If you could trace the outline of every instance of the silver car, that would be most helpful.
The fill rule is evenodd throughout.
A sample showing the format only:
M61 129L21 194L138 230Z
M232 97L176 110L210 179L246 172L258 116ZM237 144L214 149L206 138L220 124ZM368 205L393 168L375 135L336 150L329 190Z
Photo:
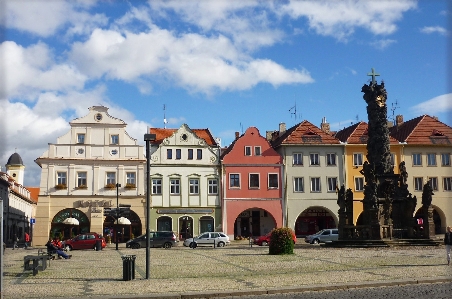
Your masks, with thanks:
M306 236L305 238L305 242L307 243L314 244L325 243L335 241L339 240L338 239L338 229L325 229L320 231L315 234Z
M183 245L187 247L194 248L198 246L214 246L219 247L223 247L230 244L230 240L228 236L222 232L205 232L194 238L189 238L184 241Z

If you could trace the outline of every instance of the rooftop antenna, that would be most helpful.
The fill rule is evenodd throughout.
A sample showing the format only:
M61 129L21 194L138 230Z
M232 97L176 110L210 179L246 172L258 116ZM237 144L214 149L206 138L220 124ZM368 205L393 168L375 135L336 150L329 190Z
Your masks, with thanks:
M394 125L396 125L395 112L396 109L401 108L398 105L397 98L395 103L391 103L392 118L391 116L390 118L392 121Z
M243 126L241 122L240 121L241 134L243 134Z
M359 115L357 114L355 118L356 119L356 123L360 122L359 121Z
M166 129L167 120L166 117L166 106L165 104L163 105L164 117L163 121L164 125L164 129Z
M293 114L295 121L295 122L297 121L297 117L300 118L301 118L301 114L297 114L297 110L296 103L295 101L294 107L293 105L288 111L289 111L291 115L291 119Z

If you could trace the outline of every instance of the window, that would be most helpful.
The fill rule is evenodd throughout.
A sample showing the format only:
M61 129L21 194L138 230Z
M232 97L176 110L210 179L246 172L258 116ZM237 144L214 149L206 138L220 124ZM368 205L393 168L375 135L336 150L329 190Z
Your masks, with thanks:
M311 192L319 192L321 191L320 184L320 178L318 177L315 177L311 178Z
M319 158L319 154L317 153L311 153L310 156L310 165L318 166L320 165Z
M167 149L167 159L172 159L172 149Z
M451 166L450 155L449 153L442 153L441 156L441 165L444 166Z
M251 156L251 147L249 146L245 146L245 156Z
M443 178L443 185L444 191L452 191L452 177L447 177Z
M438 181L437 177L430 177L428 180L429 183L432 188L432 189L437 191L438 189Z
M77 175L77 187L86 187L87 185L87 172L78 172Z
M202 158L202 149L197 149L197 160L201 160Z
M326 157L327 159L327 166L336 166L336 154L334 153L327 153Z
M240 179L239 174L230 174L229 177L230 184L230 188L239 188L240 186Z
M178 179L170 179L170 194L174 195L176 194L180 194L180 180Z
M278 180L278 174L268 174L268 187L270 188L277 189L279 187Z
M216 179L209 179L208 182L208 194L218 194L218 180Z
M303 177L295 177L294 180L294 192L304 192L304 181Z
M190 179L189 182L189 193L192 194L199 194L199 179Z
M152 179L152 194L162 194L162 179Z
M119 144L119 135L111 135L111 144Z
M193 149L188 149L188 160L193 160Z
M249 174L249 187L252 188L259 188L259 174Z
M135 185L136 183L136 173L134 172L127 172L126 175L126 184L131 185Z
M354 153L353 156L353 165L356 166L362 166L363 164L363 154L361 153Z
M180 160L181 158L181 149L176 149L176 160Z
M419 153L413 153L412 156L413 162L413 166L420 166L422 165L421 154Z
M395 157L394 153L390 153L390 162L393 167L395 164Z
M66 185L67 183L67 177L66 172L57 172L57 184L60 185Z
M85 142L85 134L77 134L77 143L82 144L86 143Z
M364 189L364 178L362 177L355 177L355 191L363 191Z
M328 190L326 191L331 192L336 192L337 184L337 178L335 177L329 177L327 178L328 186Z
M414 177L414 190L417 191L422 191L423 189L423 178L421 177Z
M436 166L436 154L434 153L428 153L427 156L427 165L430 166Z
M260 146L256 146L255 148L254 146L255 156L260 156L261 154L261 147Z
M107 172L106 175L106 184L116 184L116 173L114 172Z
M303 165L303 160L302 162L303 155L300 153L297 153L293 154L293 165Z

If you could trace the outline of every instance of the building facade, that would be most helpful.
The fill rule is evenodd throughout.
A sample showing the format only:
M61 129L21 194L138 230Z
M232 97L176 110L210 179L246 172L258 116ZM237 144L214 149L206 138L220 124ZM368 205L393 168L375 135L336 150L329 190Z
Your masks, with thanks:
M113 240L125 241L135 236L142 234L145 229L144 223L145 217L145 174L144 170L146 161L144 155L143 146L138 145L136 140L127 134L125 122L108 114L108 108L103 106L92 106L87 115L70 121L70 130L64 135L58 138L56 143L50 143L48 150L34 161L42 168L38 205L35 228L35 245L44 245L49 237L69 238L79 233L94 232L111 236ZM130 211L124 211L124 214L104 213L106 211L115 208L119 205L130 205ZM117 216L125 216L131 221L130 225L116 223ZM75 218L77 226L65 220L69 218Z
M220 180L219 155L220 147L208 129L191 129L184 123L179 129L151 128L149 132L157 137L151 143L150 151L151 167L150 173L151 193L151 230L174 231L181 240L205 232L222 230L221 223Z

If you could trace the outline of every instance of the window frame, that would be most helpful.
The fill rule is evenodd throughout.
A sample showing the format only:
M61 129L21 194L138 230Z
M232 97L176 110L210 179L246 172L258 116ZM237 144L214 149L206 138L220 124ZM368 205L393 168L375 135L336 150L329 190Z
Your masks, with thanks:
M249 173L248 175L249 181L248 188L251 189L260 189L260 174L258 173ZM252 177L257 176L257 186L251 186L252 182L255 183L256 183L255 177L253 180Z
M326 166L337 166L337 154L335 153L326 153ZM332 159L330 158L333 157ZM330 161L333 160L335 161ZM332 162L334 163L331 163Z
M362 166L363 166L364 161L363 160L363 153L353 153L353 166L357 167ZM358 161L359 160L361 161Z
M176 149L176 153L175 158L177 160L181 160L181 149Z
M277 173L268 173L267 177L268 181L268 189L279 189L279 174ZM276 186L270 186L270 182L272 181L270 178L270 176L276 176Z
M180 178L170 178L170 191L169 189L170 195L178 195L182 194L180 192L181 188L180 184L181 182Z
M157 195L161 195L162 193L162 178L151 178L151 186L152 186L151 190L152 194Z
M172 160L172 149L167 149L167 155L166 156L167 160Z
M208 194L211 195L218 195L218 179L208 179Z
M422 166L422 157L421 153L412 153L412 166Z
M85 144L86 134L84 133L77 133L77 144Z
M441 153L441 166L446 167L450 167L451 165L451 154L449 153ZM444 158L447 157L447 159Z
M338 184L337 185L338 179L337 177L327 177L327 192L336 192ZM330 181L334 180L334 185L333 187L332 184L333 182Z
M77 187L86 186L87 186L87 171L78 171L77 174ZM84 174L84 177L81 175Z
M197 149L197 160L202 160L202 149Z
M189 194L192 195L199 195L200 185L200 179L198 178L189 178Z
M247 156L252 156L252 147L250 146L244 146L244 155Z
M310 166L320 166L320 157L319 153L310 153L309 156Z
M136 172L126 172L126 184L131 184L136 185Z
M452 177L443 177L443 190L448 192L452 191Z
M110 137L110 144L114 145L118 145L119 143L119 134L111 134ZM115 139L117 140L114 140Z
M63 171L57 171L57 184L60 185L67 185L67 172Z
M188 155L187 159L189 160L193 160L194 156L193 155L193 149L188 149Z
M303 193L305 192L304 187L304 177L294 177L293 180L293 192L296 193ZM300 185L300 181L301 183L301 190L297 190Z
M310 192L313 193L320 193L321 191L321 178L319 177L310 177ZM315 185L314 183L315 181Z
M428 183L429 181L431 188L432 186L433 191L438 191L438 177L428 177Z
M254 155L256 156L260 156L262 155L261 146L255 146L254 149Z
M414 191L423 191L423 177L413 177L413 185Z
M106 172L106 185L111 184L117 185L116 184L116 172Z
M436 153L427 153L427 165L428 167L432 167L437 166L437 164Z
M303 166L303 153L293 153L292 156L292 166ZM298 161L297 155L298 156L300 157ZM295 162L299 162L300 163L295 163Z
M363 192L364 190L364 177L358 176L356 177L354 177L354 188L356 192Z
M232 189L237 189L241 188L240 175L240 173L230 173L229 176L229 188ZM236 183L238 184L236 186L235 182ZM234 178L231 177L234 176ZM233 182L234 184L232 184Z

